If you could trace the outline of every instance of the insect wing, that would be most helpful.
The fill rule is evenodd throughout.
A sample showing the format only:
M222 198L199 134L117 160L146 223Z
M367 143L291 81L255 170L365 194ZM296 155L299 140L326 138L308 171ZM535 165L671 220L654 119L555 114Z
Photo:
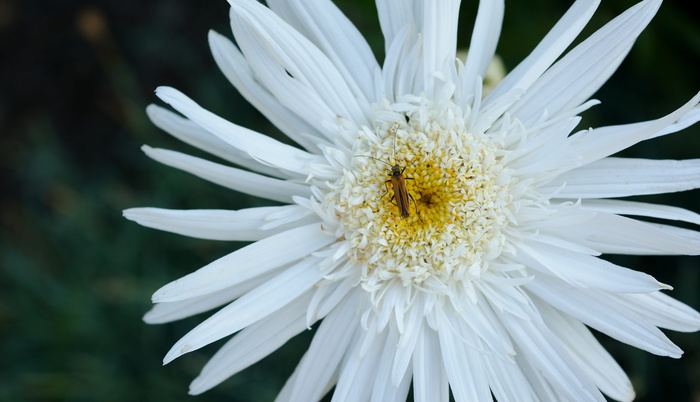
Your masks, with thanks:
M395 199L401 215L403 218L407 218L410 214L410 198L406 186L405 179L403 176L403 172L398 165L397 165L392 168L391 183Z

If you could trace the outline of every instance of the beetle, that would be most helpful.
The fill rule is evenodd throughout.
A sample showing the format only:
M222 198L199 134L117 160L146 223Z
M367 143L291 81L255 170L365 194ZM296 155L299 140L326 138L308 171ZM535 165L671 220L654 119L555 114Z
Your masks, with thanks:
M406 218L410 216L410 202L413 201L415 206L415 201L406 188L406 180L414 180L413 178L405 177L403 174L406 168L407 167L396 164L393 165L383 160L367 155L357 155L357 157L364 157L376 160L390 167L390 172L388 173L389 179L385 181L385 185L387 185L387 193L388 191L388 185L390 185L394 195L392 196L391 201L396 201L396 205L399 209L400 214L402 218ZM394 136L394 154L395 152L396 138Z

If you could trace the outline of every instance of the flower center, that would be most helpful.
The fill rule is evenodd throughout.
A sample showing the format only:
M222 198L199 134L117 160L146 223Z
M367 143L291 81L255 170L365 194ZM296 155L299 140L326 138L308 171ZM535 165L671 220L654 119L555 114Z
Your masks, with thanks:
M511 201L509 186L512 180L509 172L500 162L503 147L486 134L470 132L465 126L462 110L452 103L427 104L423 101L411 108L401 103L402 113L392 110L379 113L375 130L365 129L357 140L355 154L350 166L329 195L334 200L345 238L351 242L350 259L364 263L363 286L374 288L384 281L400 278L404 284L413 283L424 287L429 283L439 286L452 281L478 278L491 260L499 255L505 243L503 229L507 223Z

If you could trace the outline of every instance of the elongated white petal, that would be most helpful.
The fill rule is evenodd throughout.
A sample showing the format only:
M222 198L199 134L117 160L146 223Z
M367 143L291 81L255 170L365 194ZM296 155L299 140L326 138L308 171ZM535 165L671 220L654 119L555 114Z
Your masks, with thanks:
M531 242L542 243L551 246L553 246L559 250L564 250L567 252L572 252L576 254L582 254L590 256L598 256L602 253L584 246L579 243L542 233L538 233L536 237L529 239L531 241L524 242L522 243L530 246Z
M360 104L355 97L341 74L329 59L313 44L276 15L268 8L253 0L230 1L231 7L232 28L238 44L253 69L265 84L285 106L296 112L301 117L309 114L299 108L300 102L298 93L290 92L285 88L275 86L283 79L295 81L299 86L312 91L335 116L341 116L359 124L368 124L369 104ZM275 67L277 77L273 77L268 74ZM306 120L318 124L319 120ZM261 67L262 63L267 63L266 68Z
M495 354L504 359L515 354L509 337L505 329L500 323L496 315L482 293L479 290L476 294L476 299L473 303L469 303L467 295L461 295L451 298L454 308L459 310L455 311L456 317L450 321L451 330L455 332L461 337L461 341L466 343L474 349L478 349L481 342L477 342L465 335L473 332L475 336L481 340L486 347L483 352ZM460 300L461 304L454 304L456 300Z
M371 402L402 402L406 400L409 390L411 376L411 372L407 372L399 386L393 385L391 381L391 368L396 346L398 342L398 329L393 325L389 325L386 339L382 349L376 376L373 386L371 397Z
M225 160L239 165L251 170L275 177L281 177L285 178L296 177L304 177L294 173L279 169L263 164L246 153L222 140L194 122L160 106L152 104L148 106L146 110L149 117L154 124L158 127L174 137L184 142Z
M421 49L421 44L417 39L417 34L413 26L406 26L393 41L392 46L387 48L385 60L382 70L382 75L385 86L385 92L384 96L391 100L395 100L399 96L411 93L417 85L416 78L418 74L419 60Z
M440 322L441 328L438 332L441 356L447 377L456 401L492 401L485 372L482 366L481 352L473 349L462 341L458 336L470 336L470 332L457 334L449 329L448 317L441 313Z
M539 43L536 48L505 77L484 100L485 105L497 99L506 93L516 88L527 89L540 77L574 40L583 29L593 15L601 0L577 0Z
M310 224L281 233L256 242L217 260L198 270L159 289L153 296L153 302L177 301L210 293L244 281L286 264L291 263L333 242L335 237L325 235L318 224Z
M700 159L678 160L654 160L610 157L600 160L563 174L545 186L540 189L543 193L553 192L559 198L606 198L665 193L689 190L700 187Z
M548 231L555 231L557 236L561 232L567 232L569 228L578 228L583 225L590 223L592 219L598 216L596 212L583 210L578 202L567 201L562 203L558 209L552 210L543 209L538 207L533 208L529 207L525 207L518 211L517 219L519 223L519 229L526 233L530 233L537 230ZM570 243L578 243L578 238ZM564 236L565 240L570 238Z
M356 304L360 292L356 292L346 299L322 321L307 351L304 355L296 369L294 375L289 378L281 394L287 394L286 401L313 401L320 400L326 388L337 369L350 343L354 340L359 329L356 319Z
M679 120L663 129L652 136L648 139L654 138L673 133L677 132L686 128L700 121L700 105L697 105L694 109L682 116Z
M414 395L415 402L445 402L449 401L449 395L448 378L441 357L440 345L437 333L427 326L423 326L418 337L418 341L413 355Z
M528 136L527 141L523 141L522 137L516 137L517 144L512 154L507 156L506 164L516 170L518 176L532 180L534 185L538 186L547 183L557 176L557 171L550 171L553 157L563 151L567 145L567 138L581 121L581 116L560 116L556 118L547 120L532 135ZM590 102L582 107L589 106L594 102ZM522 128L513 132L522 132Z
M144 226L197 238L217 240L255 241L315 221L319 221L317 217L308 216L308 210L296 205L278 207L263 207L244 209L236 211L230 210L175 210L156 208L136 208L128 209L123 212L125 217ZM286 219L277 225L270 225L275 222L274 216L281 213L293 215L292 219ZM273 226L266 230L262 228L266 225Z
M618 305L608 293L591 289L582 289L574 288L557 279L547 277L539 274L535 280L525 286L543 300L563 312L568 314L587 325L620 341L661 356L680 357L682 351L675 345L656 327L648 322L645 318Z
M529 360L520 347L516 347L516 362L522 373L523 373L536 396L536 400L541 401L552 401L567 400L566 396L554 389L545 376L537 367L534 361Z
M518 247L521 252L515 257L519 261L534 269L559 278L576 287L591 288L599 289L611 292L642 293L647 293L670 287L660 283L651 276L644 273L619 266L598 258L539 243L529 242L525 244L519 244Z
M199 376L191 383L189 392L193 395L198 395L212 388L228 378L262 359L277 349L294 336L307 329L304 319L305 311L311 296L307 293L294 300L266 318L248 326L226 343L211 358L203 368Z
M310 197L311 193L309 185L272 178L235 168L222 165L189 155L174 151L143 146L142 150L151 158L163 164L183 170L204 179L231 189L255 196L286 203L292 202L292 196Z
M566 230L563 226L557 227L553 226L542 228L554 235L575 242L602 253L645 255L669 254L674 255L700 255L700 236L697 232L665 225L647 223L613 214L598 212L591 218L579 223L574 230Z
M489 386L497 401L502 402L527 402L541 400L535 393L522 371L521 367L514 361L504 359L500 356L488 355L483 355L483 366L487 377Z
M394 44L395 39L399 34L399 32L407 26L412 26L415 30L420 26L417 21L418 7L422 7L422 1L412 0L377 0L376 2L380 25L385 41L384 49L390 49Z
M621 305L645 318L655 326L681 332L694 332L700 330L700 313L686 305L675 300L661 292L652 292L654 293L642 294L615 295L615 297Z
M580 132L569 137L569 144L561 153L551 160L550 169L557 170L561 173L597 161L654 136L657 132L680 120L697 106L700 99L700 92L683 106L671 113L661 118L645 122L623 125L603 127Z
M633 215L688 222L700 225L700 214L681 208L669 206L638 202L621 200L586 200L582 202L582 207L587 210L598 211L622 215Z
M312 42L330 59L341 74L356 98L361 99L363 103L370 104L378 101L374 78L375 72L381 69L369 46L362 35L346 16L329 0L294 0L290 1L280 0L272 0L267 2L268 6L288 23Z
M479 2L479 7L469 47L469 52L464 67L465 71L463 77L463 94L469 94L474 92L474 87L477 77L485 77L489 66L494 57L496 47L500 35L504 11L504 0L486 0Z
M261 83L241 52L231 41L214 31L210 31L208 37L212 54L219 68L227 78L245 98L273 124L289 137L309 151L319 152L318 145L313 140L322 138L330 133L323 134L318 130L323 130L323 126L314 126L305 121L286 107L274 96L272 92Z
M307 323L313 322L324 317L337 307L342 301L354 288L358 281L357 277L350 276L342 280L330 283L325 282L323 287L319 287L316 291L307 311Z
M213 293L178 301L156 303L151 310L146 313L143 318L146 323L153 324L160 324L174 321L214 309L230 302L238 298L272 278L278 272L274 270L240 283Z
M396 349L393 361L391 379L392 383L395 387L399 387L407 371L413 371L409 368L423 325L424 327L422 312L417 308L413 308L408 311L404 332L400 334L400 339Z
M234 35L246 37L249 51L245 54L245 48L242 49L247 61L256 74L256 79L264 85L281 104L308 124L317 127L318 131L326 137L326 141L333 139L338 125L336 121L339 115L332 110L315 90L291 76L280 62L267 53L262 43L246 25L236 23L236 29Z
M519 287L513 286L508 281L513 279L502 276L491 275L484 278L485 280L477 284L479 289L493 309L500 314L505 313L524 319L528 319L529 315L529 300Z
M308 257L307 258L280 273L272 279L241 297L216 313L189 332L174 345L164 358L164 365L184 354L195 350L236 332L265 318L305 293L322 278L322 273L318 266L320 259Z
M547 325L563 344L572 357L601 391L613 399L620 401L631 401L635 395L631 382L622 369L602 346L589 330L581 323L564 314L562 314L547 304L535 299L534 301L542 315L544 321Z
M234 124L206 110L177 90L167 87L159 87L156 91L156 95L184 115L224 141L246 153L255 159L273 166L290 171L306 175L309 170L307 165L311 163L321 163L320 157L309 154L299 149L279 142L271 138Z
M459 12L460 0L428 0L423 2L423 8L419 14L423 20L420 29L423 38L422 69L425 75L422 80L425 84L425 88L419 88L419 93L423 92L430 96L436 96L434 83L436 73L448 77L454 67L454 62L456 57L457 27Z
M516 343L520 346L524 357L528 359L537 371L541 372L553 388L570 400L583 401L606 401L593 382L583 375L578 367L564 350L557 338L543 325L538 320L528 321L519 320L504 314L501 319Z
M366 401L370 399L374 381L376 377L376 371L379 364L378 359L382 355L381 351L385 342L386 332L380 334L376 334L371 329L361 332L357 338L355 343L348 351L340 371L338 382L334 391L333 400L341 402ZM361 350L366 346L366 354ZM369 336L371 341L365 342Z
M639 3L624 12L577 46L556 63L531 86L525 96L518 101L510 110L512 116L520 120L527 128L545 112L555 116L560 112L577 106L589 98L612 75L629 51L634 41L644 28L649 23L661 4L661 0L648 0Z

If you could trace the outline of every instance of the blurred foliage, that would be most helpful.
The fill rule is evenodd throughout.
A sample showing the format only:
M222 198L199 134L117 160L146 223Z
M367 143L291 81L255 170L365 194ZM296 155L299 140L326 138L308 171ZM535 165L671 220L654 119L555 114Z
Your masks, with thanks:
M210 29L229 34L227 2L104 0L82 1L0 0L0 273L0 355L0 401L191 401L186 389L217 345L192 353L163 368L160 361L172 344L201 320L201 316L162 326L147 326L140 319L149 308L150 294L161 286L243 245L191 239L139 227L121 218L121 210L139 205L175 208L238 208L266 204L262 200L229 191L148 160L138 149L142 143L197 153L151 126L143 110L148 103L157 102L152 90L159 85L170 85L182 90L207 108L239 124L276 136L276 131L224 80L208 52L206 33ZM610 82L595 96L604 103L586 113L583 127L625 123L657 118L677 108L700 89L700 25L692 3L666 2ZM604 337L599 337L632 377L641 401L689 401L700 394L700 337L696 334L669 333L669 337L687 352L681 361L653 356ZM306 333L256 365L201 396L196 401L271 401L301 356L311 335ZM499 52L509 69L518 64L565 11L568 2L535 0L528 2L508 2ZM615 257L616 262L643 270L676 287L672 295L696 308L700 307L699 260L687 257ZM700 149L700 128L696 126L679 134L633 147L625 156L659 158L698 158ZM361 29L381 60L383 43L372 1L344 0L337 3ZM606 0L587 29L588 34L630 6L634 1ZM699 211L698 191L646 198ZM466 2L462 5L459 44L467 47L477 2Z

